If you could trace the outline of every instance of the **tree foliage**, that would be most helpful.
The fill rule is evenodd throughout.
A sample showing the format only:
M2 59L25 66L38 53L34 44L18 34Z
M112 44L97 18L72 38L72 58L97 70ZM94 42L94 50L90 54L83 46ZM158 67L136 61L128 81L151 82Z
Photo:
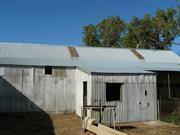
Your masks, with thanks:
M152 49L150 48L159 49L167 49L174 41L179 35L180 37L180 8L175 9L171 8L169 8L165 10L160 10L159 8L154 16L152 16L149 14L144 15L142 18L134 17L133 17L129 23L126 23L118 17L116 16L106 18L96 25L88 25L84 27L84 31L83 33L84 35L83 40L85 44L85 45L90 46L113 47L120 47L139 48L143 48Z
M149 34L152 27L151 24L151 19L150 15L145 15L144 18L140 19L136 17L133 18L128 25L127 30L127 32L125 36L124 37L124 45L125 47L134 48L148 48L148 45L145 43L147 43L147 39L148 35L146 34Z
M84 36L83 40L86 45L90 46L94 46L95 47L100 45L99 38L98 40L97 30L95 26L91 24L89 25L84 27L84 33L83 31Z
M97 27L98 32L99 40L101 44L101 46L110 47L120 47L122 44L122 36L125 29L125 24L120 18L115 16L116 17L110 17L101 21L96 27Z
M121 47L122 43L122 37L124 30L125 32L125 27L126 27L124 22L118 17L116 16L112 16L114 17L109 17L106 19L104 19L99 23L95 26L91 24L84 27L84 33L83 31L84 36L83 39L84 43L88 46L95 46L112 47Z

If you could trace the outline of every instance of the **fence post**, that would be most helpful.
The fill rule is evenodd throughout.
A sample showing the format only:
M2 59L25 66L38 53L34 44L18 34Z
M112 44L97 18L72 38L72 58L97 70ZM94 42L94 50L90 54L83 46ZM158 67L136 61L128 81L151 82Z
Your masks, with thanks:
M160 120L160 110L158 109L160 109L159 105L160 106L159 100L157 100L157 120Z
M162 107L162 103L161 100L162 102L161 96L160 94L159 103L159 120L161 120Z

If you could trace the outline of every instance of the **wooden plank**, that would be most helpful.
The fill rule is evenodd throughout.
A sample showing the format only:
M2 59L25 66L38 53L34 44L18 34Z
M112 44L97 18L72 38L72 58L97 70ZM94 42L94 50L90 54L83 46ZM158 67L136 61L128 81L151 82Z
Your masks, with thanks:
M108 132L97 127L93 125L87 125L86 129L98 135L115 135L115 134Z
M113 135L128 135L124 133L123 133L108 127L101 124L98 124L98 128L102 129L103 130L107 131L111 133L113 133Z
M91 118L87 117L85 117L83 121L83 128L85 128L85 129L90 131L98 135L127 135L127 134L120 132L108 127L101 124L97 123L96 119Z

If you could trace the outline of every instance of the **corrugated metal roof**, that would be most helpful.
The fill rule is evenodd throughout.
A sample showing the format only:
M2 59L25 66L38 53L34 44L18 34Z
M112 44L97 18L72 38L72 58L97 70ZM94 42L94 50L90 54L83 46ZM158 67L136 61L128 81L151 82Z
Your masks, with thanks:
M151 62L147 62L143 61L139 62L128 62L122 61L116 62L118 61L90 61L90 63L81 61L80 64L78 61L76 64L83 68L81 69L86 69L87 73L88 71L91 72L104 73L105 71L111 73L145 73L145 71L175 71L180 72L180 65L179 65L176 63L167 63Z
M138 51L142 54L145 59L145 61L149 62L153 62L168 63L180 63L180 57L172 51L168 50L151 50L139 49Z
M79 54L79 59L82 60L100 60L104 61L103 60L107 61L110 60L110 61L112 60L117 61L115 60L120 61L139 61L135 55L128 49L124 49L110 48L105 48L99 47L101 48L93 47L76 47L77 51Z
M67 51L67 47L63 46L56 46L38 45L29 45L23 44L2 44L1 42L0 47L0 58L13 58L28 59L26 58L33 59L61 59L66 60L71 59Z
M74 46L76 52L79 57L75 59L72 58L68 49L67 46L55 45L50 45L18 44L4 43L0 43L0 64L20 65L51 66L75 66L88 72L105 73L103 72L110 73L150 73L149 70L156 71L180 71L180 65L178 65L180 62L180 58L174 52L166 50L152 50L138 49L137 52L141 54L144 59L138 59L136 55L134 55L130 49L105 48L89 47L82 47Z
M169 50L155 50L139 49L135 49L145 58L142 60L137 58L137 56L132 53L131 50L132 49L116 48L106 48L98 47L100 48L94 47L76 47L76 48L78 52L80 57L78 58L85 60L106 60L129 61L143 61L152 62L169 63L180 63L180 59L178 55L176 55L173 51Z
M83 71L89 73L137 73L135 74L140 73L149 73L147 74L151 73L152 74L153 72L140 69L132 67L114 67L98 66L79 66L78 68Z

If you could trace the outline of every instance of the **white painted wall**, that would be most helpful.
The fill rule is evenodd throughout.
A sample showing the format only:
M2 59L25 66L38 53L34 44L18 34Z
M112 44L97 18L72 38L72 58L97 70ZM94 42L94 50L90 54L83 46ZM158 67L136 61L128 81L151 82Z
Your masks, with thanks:
M90 105L91 103L91 75L84 72L78 69L76 69L76 113L78 116L82 116L81 112L82 114L83 100L83 81L87 81L87 104Z

